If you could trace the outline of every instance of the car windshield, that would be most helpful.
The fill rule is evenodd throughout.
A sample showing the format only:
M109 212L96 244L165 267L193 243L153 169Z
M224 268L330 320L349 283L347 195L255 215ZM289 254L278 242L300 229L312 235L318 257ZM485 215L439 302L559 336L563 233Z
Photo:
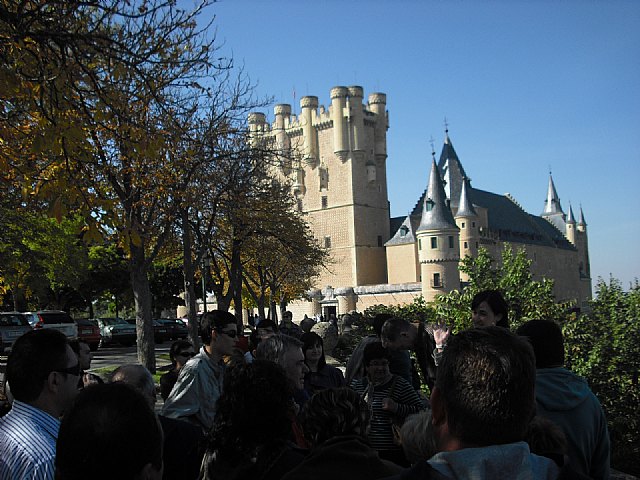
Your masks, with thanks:
M26 315L14 314L0 314L0 326L25 326L29 325Z
M120 325L125 324L123 325L128 325L128 323L124 320L120 318L104 318L100 320L106 325Z

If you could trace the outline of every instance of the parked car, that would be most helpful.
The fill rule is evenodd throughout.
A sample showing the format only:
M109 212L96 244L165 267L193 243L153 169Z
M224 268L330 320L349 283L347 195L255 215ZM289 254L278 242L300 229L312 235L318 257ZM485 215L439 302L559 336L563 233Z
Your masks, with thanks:
M164 318L155 320L166 327L168 334L168 338L173 340L178 339L182 339L187 338L188 334L188 329L182 321L178 319Z
M171 337L166 326L160 323L156 320L153 320L154 336L154 341L156 344L160 344ZM125 321L134 326L136 325L136 318L130 318Z
M78 339L85 341L89 346L92 351L96 351L101 343L102 337L100 329L96 321L87 319L77 319L76 323L78 327Z
M167 326L161 323L156 320L153 320L154 334L154 339L156 344L161 344L166 340L171 338Z
M29 323L33 329L46 328L50 328L58 330L65 334L68 338L73 339L77 338L77 326L72 317L67 312L56 310L43 310L45 311L29 312L24 312L28 317Z
M16 312L0 312L0 353L4 353L5 349L10 349L16 339L28 331L32 330L28 320L28 316L22 313Z
M131 346L136 340L136 330L135 325L128 324L124 319L118 318L105 318L101 317L95 319L100 329L102 337L101 344L103 346L118 343L124 346Z

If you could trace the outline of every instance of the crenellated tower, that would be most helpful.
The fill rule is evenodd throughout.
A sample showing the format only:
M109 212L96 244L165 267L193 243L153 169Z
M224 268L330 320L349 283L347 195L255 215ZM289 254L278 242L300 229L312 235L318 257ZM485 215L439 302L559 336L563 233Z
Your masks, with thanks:
M281 162L279 174L289 180L299 208L305 215L319 243L330 251L332 261L317 283L319 289L330 285L336 288L386 283L387 279L384 244L389 238L389 210L386 173L386 134L388 123L385 93L371 93L367 105L363 103L364 92L361 86L336 86L330 92L331 103L328 109L320 104L317 96L305 96L300 99L300 116L291 115L291 105L276 105L274 111L275 119L272 125L268 125L262 113L252 113L249 117L250 132L258 137L267 137L286 160Z

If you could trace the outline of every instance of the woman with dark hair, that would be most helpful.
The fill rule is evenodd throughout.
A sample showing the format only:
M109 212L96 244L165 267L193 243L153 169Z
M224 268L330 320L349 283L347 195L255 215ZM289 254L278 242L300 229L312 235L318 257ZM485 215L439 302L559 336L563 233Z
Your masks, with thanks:
M366 370L367 376L352 382L351 386L364 400L372 411L371 426L369 437L372 447L376 449L382 458L403 466L409 466L402 449L397 443L393 428L401 426L407 416L418 412L424 408L423 402L412 386L403 378L390 372L388 351L383 347L381 342L375 342L367 345L364 350L363 359Z
M305 363L309 370L305 375L304 386L305 390L311 395L320 390L331 388L343 387L346 385L343 373L338 368L327 365L323 348L323 341L321 337L313 331L302 335L301 339L303 343L303 350L305 357Z
M474 327L498 326L509 329L508 314L509 307L501 293L497 290L486 290L480 292L474 296L471 306L472 312L472 320Z
M195 356L195 351L193 346L188 340L177 340L172 343L169 352L170 359L172 365L170 370L165 374L160 377L160 390L161 396L165 401L170 393L178 378L179 373L182 368L191 358Z
M485 290L476 294L473 299L471 305L473 327L477 327L497 326L509 329L508 315L509 307L502 294L497 290ZM439 325L439 328L434 328L433 333L436 347L432 355L437 366L440 362L442 352L450 336L450 327L443 325Z
M292 386L283 368L271 361L256 359L252 363L234 365L228 369L224 379L223 392L217 402L217 411L212 429L209 436L207 449L200 478L206 479L243 480L277 480L303 460L304 456L301 452L291 446L291 419L294 410Z
M367 480L390 476L401 471L400 467L391 462L380 459L376 451L369 445L367 438L370 422L370 410L362 398L354 391L348 388L329 388L321 391L314 395L307 403L302 414L302 420L305 436L311 446L311 453L296 467L283 477L283 480L324 480L328 478L347 478L351 480Z

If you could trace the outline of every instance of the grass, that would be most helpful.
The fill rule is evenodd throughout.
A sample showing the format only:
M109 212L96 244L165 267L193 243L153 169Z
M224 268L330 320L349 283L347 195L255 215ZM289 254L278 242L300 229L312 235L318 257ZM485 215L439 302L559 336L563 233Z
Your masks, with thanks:
M112 366L110 367L106 367L91 369L90 372L100 376L103 380L107 380L110 376L113 371L118 367L116 366ZM157 385L159 385L160 377L167 372L158 370L153 376L154 382ZM159 355L155 358L163 360L170 361L169 355L164 353Z

